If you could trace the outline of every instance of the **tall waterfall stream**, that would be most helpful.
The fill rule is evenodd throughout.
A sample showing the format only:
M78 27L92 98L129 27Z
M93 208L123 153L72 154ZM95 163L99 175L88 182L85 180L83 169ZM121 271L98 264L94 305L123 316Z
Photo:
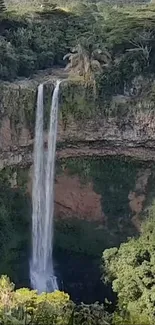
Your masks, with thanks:
M32 203L32 257L30 263L30 279L32 288L36 289L38 293L45 292L50 292L58 289L56 277L54 271L52 252L53 248L53 227L54 205L54 178L55 156L56 148L57 126L58 115L59 89L60 81L57 81L52 98L48 139L48 146L47 155L45 155L44 148L43 119L43 84L40 84L38 88L37 106L35 132L34 151L34 173L33 180Z

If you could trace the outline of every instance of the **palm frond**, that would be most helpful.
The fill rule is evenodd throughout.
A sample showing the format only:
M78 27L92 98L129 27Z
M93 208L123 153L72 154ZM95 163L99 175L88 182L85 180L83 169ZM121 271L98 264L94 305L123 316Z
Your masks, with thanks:
M93 67L97 67L100 71L101 69L101 65L99 61L97 60L91 60L91 66Z
M71 56L72 55L74 54L72 53L66 53L68 54L64 55L63 60L65 60Z

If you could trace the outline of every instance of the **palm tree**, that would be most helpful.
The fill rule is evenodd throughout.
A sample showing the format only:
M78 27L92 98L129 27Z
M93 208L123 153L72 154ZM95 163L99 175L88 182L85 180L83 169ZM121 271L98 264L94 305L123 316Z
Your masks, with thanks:
M65 60L68 59L69 61L65 69L66 71L70 71L70 73L77 74L84 77L84 80L90 81L95 80L95 74L101 72L104 66L108 66L111 61L111 56L109 52L105 49L103 52L101 49L92 50L92 46L90 44L88 48L85 47L80 44L82 43L78 43L76 47L73 48L71 52L65 55L63 59Z
M69 71L72 73L80 75L85 77L88 72L90 65L89 55L86 49L79 43L77 46L72 49L72 52L66 54L63 59L65 60L68 59L69 61L69 62L64 70Z

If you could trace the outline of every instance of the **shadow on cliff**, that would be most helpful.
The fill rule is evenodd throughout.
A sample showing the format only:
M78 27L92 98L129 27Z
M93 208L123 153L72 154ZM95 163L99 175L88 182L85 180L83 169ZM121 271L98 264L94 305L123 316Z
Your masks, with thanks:
M0 254L1 258L0 263L0 275L4 274L8 275L11 279L16 285L16 287L28 286L29 282L28 277L29 271L30 235L30 204L28 199L22 191L18 189L13 189L6 185L5 185L3 181L0 185Z

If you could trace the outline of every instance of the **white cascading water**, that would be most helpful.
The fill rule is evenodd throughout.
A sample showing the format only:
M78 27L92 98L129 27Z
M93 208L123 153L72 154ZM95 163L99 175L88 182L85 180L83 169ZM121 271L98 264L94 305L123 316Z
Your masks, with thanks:
M53 227L54 205L54 177L55 157L56 147L57 125L58 114L59 90L60 81L57 81L53 94L52 99L50 118L50 122L48 138L48 148L46 158L44 151L43 121L43 84L39 85L38 90L36 121L35 132L34 155L34 173L33 182L32 205L33 210L32 217L32 256L30 264L30 277L32 288L37 290L38 293L45 292L51 292L58 289L57 281L54 272L52 253L53 247Z

